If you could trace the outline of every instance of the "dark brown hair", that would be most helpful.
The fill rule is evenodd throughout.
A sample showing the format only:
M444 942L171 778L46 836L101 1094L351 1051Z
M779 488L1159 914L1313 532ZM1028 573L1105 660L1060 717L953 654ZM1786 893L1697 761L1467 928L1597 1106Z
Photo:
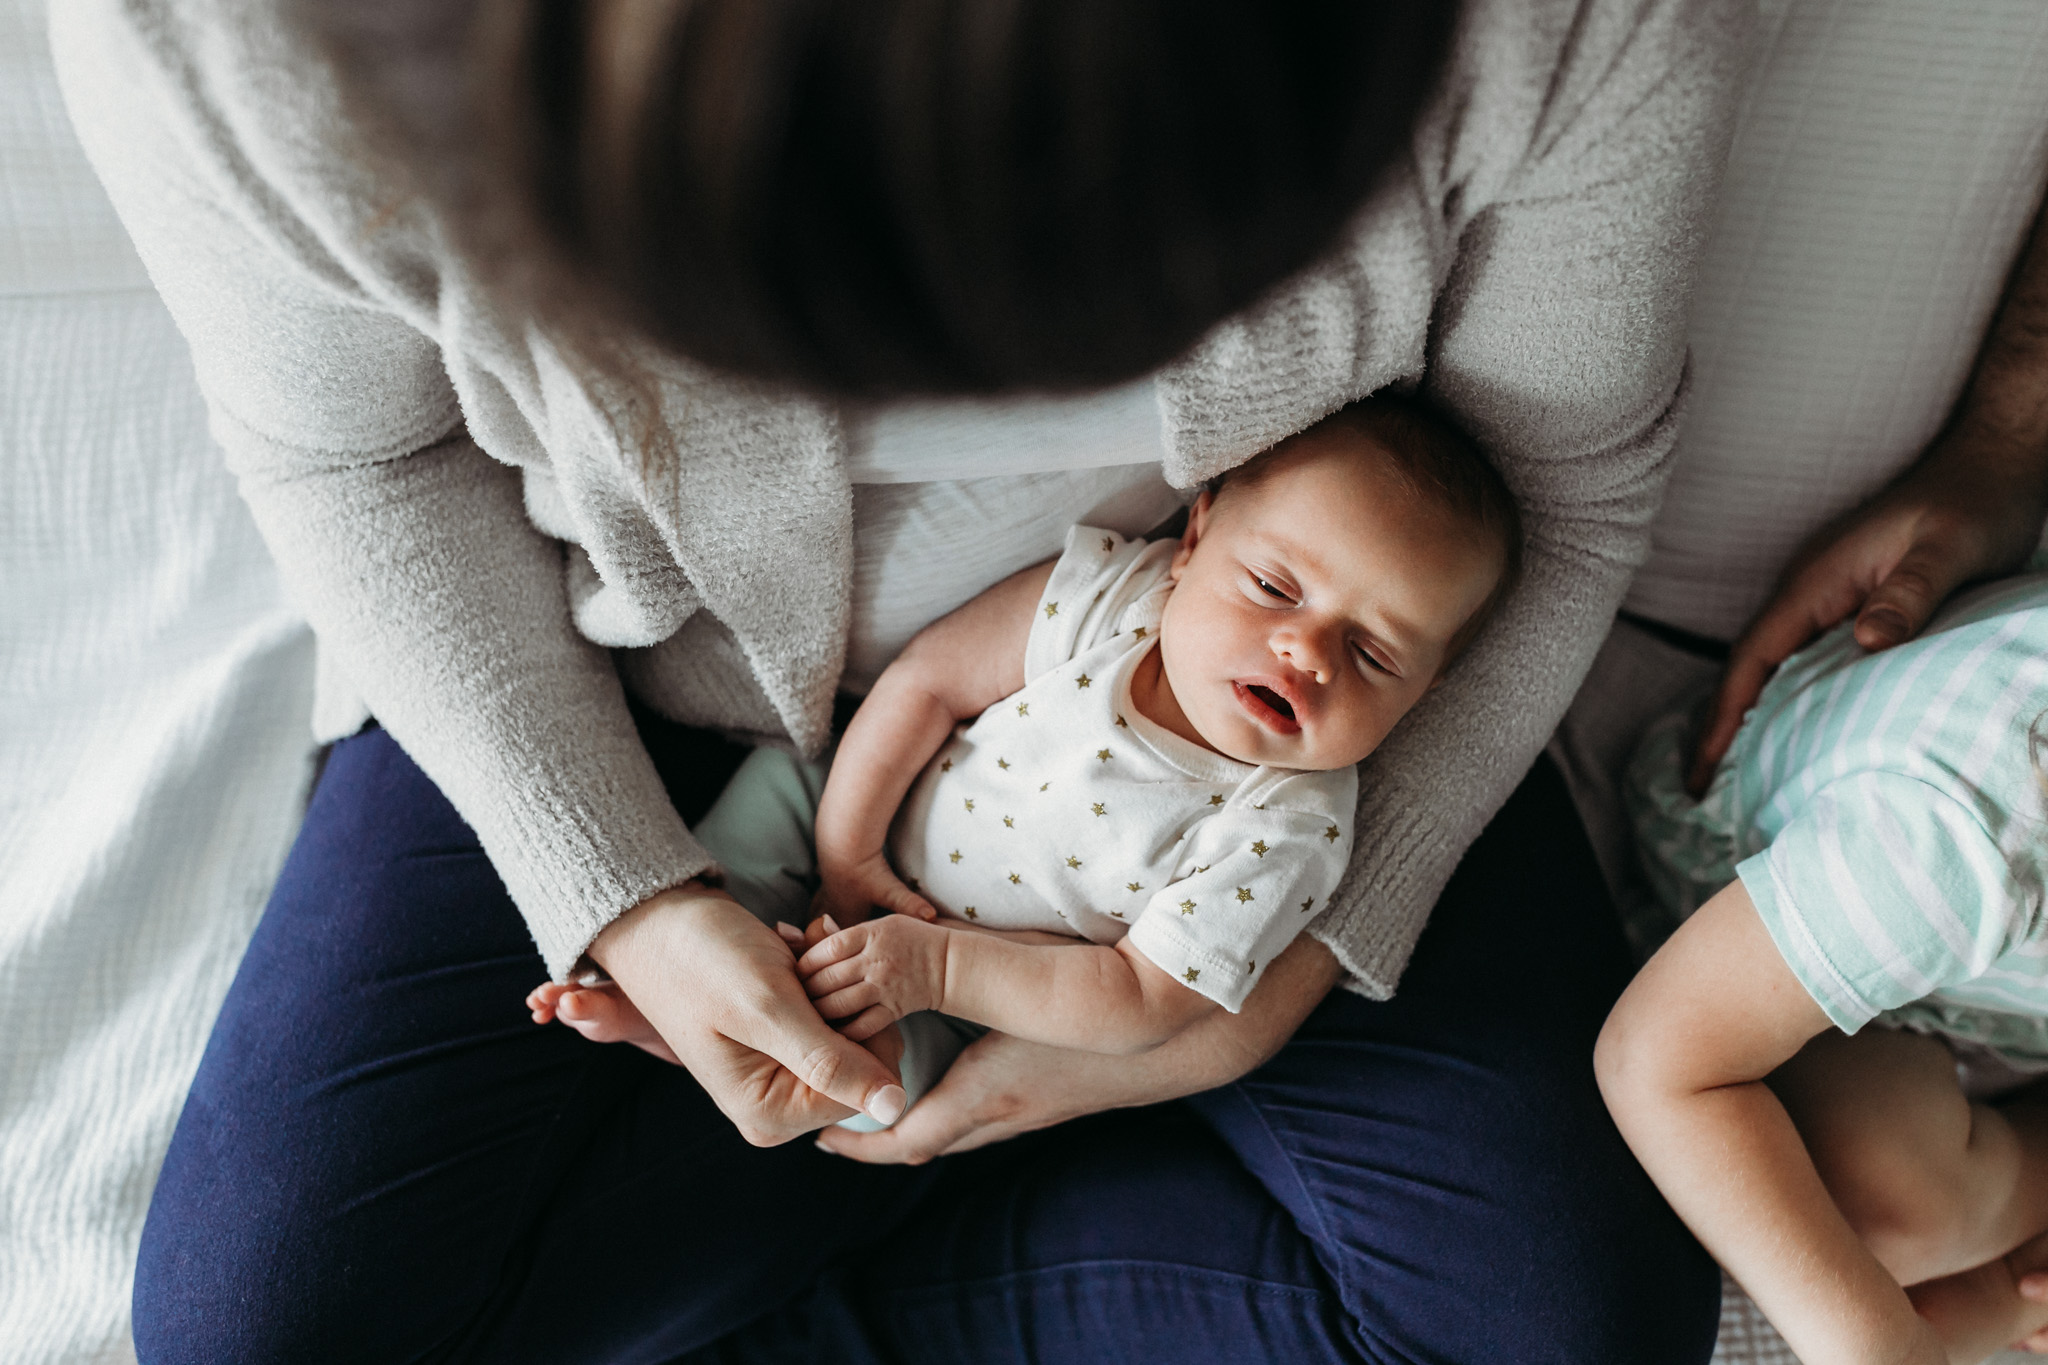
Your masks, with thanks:
M1445 650L1445 669L1468 647L1518 585L1522 575L1524 536L1517 503L1498 471L1469 437L1437 410L1414 398L1380 395L1353 402L1300 433L1301 438L1340 428L1360 433L1391 462L1411 491L1472 527L1502 551L1502 570L1491 592L1455 634ZM1218 492L1233 483L1250 484L1263 477L1275 462L1270 458L1289 446L1284 442L1223 475L1210 486Z
M353 107L446 210L464 245L528 306L555 316L573 305L716 367L847 396L1093 387L1130 378L1173 358L1210 327L1331 247L1376 177L1402 151L1442 61L1456 8L1445 0L287 0L335 60Z

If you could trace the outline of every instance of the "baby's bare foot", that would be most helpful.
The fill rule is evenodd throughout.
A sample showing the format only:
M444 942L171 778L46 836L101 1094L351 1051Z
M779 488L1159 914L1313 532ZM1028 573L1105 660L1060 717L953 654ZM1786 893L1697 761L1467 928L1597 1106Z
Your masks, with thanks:
M631 1044L673 1063L678 1060L640 1010L631 1002L613 981L590 986L544 983L529 994L526 1001L536 1023L561 1022L592 1042Z

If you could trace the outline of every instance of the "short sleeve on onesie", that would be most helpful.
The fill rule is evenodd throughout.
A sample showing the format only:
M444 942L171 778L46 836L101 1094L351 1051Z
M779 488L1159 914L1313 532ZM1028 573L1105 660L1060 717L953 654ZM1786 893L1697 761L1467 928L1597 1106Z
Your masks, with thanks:
M1954 797L1915 777L1875 770L1853 774L1822 787L1765 850L1739 864L1737 872L1787 964L1837 1027L1851 1034L1880 1014L1964 983L2013 1011L2037 1011L2048 1003L2034 973L2020 973L1999 962L2034 929L2039 904L2017 884L2011 861L1974 811Z
M1069 530L1065 546L1041 595L1026 646L1025 673L1027 684L1102 642L1129 631L1134 645L1141 645L1156 629L1172 586L1168 576L1177 542L1128 540L1110 531L1079 524Z
M1131 934L1134 948L1187 986L1235 1012L1264 968L1329 901L1348 863L1357 793L1357 771L1305 772L1249 765L1207 749L1153 723L1130 702L1132 677L1154 648L1171 588L1172 541L1141 543L1084 525L1074 528L1041 596L1026 647L1026 685L956 734L915 782L892 834L891 853L898 870L941 910L988 927L1070 933L1107 945Z

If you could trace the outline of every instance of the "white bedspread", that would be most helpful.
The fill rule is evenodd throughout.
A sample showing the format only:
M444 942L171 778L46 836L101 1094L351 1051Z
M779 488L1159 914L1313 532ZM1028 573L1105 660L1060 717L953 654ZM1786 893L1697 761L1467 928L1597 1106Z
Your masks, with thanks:
M129 1360L127 1308L134 1250L156 1170L213 1016L297 824L308 773L312 650L207 438L185 351L68 132L44 51L42 0L0 0L0 1359L15 1365ZM2048 12L2033 0L1763 0L1768 46L1703 285L1696 420L1636 608L1701 630L1732 631L1766 590L1778 559L1810 527L1887 475L1941 419L2043 173ZM1614 698L1676 686L1692 665L1619 634L1592 681L1608 704L1578 707L1557 751L1573 765L1575 789L1594 798L1631 722ZM1763 1365L1790 1359L1744 1297L1729 1296L1717 1360ZM1627 852L1602 841L1610 866Z
M131 1360L127 1308L135 1248L152 1183L212 1018L297 824L309 771L312 650L208 438L185 350L70 136L46 62L38 0L0 0L0 1040L0 1358L17 1365Z

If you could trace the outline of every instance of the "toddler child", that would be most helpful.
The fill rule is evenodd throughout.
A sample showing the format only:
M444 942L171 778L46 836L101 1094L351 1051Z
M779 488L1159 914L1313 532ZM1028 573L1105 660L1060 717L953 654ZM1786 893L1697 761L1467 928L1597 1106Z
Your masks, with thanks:
M1688 917L1621 997L1599 1038L1595 1068L1616 1124L1675 1209L1809 1364L1921 1365L1979 1359L2048 1323L2048 1307L2021 1296L2011 1252L2048 1229L2048 1099L2035 1081L2048 1073L2048 850L2039 756L2048 681L2048 560L1956 600L1917 641L1866 657L1847 623L1786 662L1756 703L1706 794L1695 804L1681 790L1683 718L1671 717L1650 732L1629 779L1646 864L1665 902Z
M1071 530L1063 555L1002 582L921 633L879 679L845 731L815 804L816 919L808 935L784 926L819 1012L861 1041L903 1022L905 1085L912 1102L965 1042L947 1018L1049 1044L1119 1054L1153 1048L1216 1007L1236 1011L1268 965L1334 893L1348 860L1359 762L1428 691L1514 583L1521 551L1516 510L1497 474L1467 441L1416 404L1372 399L1349 407L1239 468L1197 499L1180 541L1136 542L1085 525ZM765 749L754 754L700 831L738 899L769 920L802 916L816 773ZM548 985L531 997L537 1020L558 1015L593 1038L647 1041L647 1027L621 995Z

